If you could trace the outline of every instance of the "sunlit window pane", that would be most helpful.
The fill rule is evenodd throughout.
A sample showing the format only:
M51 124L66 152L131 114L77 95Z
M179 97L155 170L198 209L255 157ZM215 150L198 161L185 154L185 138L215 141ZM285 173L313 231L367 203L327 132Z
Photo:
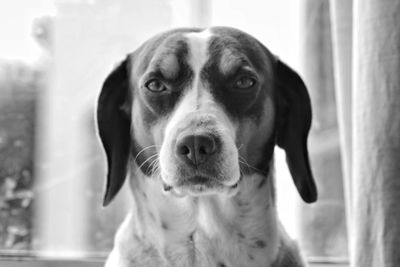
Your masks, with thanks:
M304 76L309 88L316 113L309 145L313 169L319 188L320 201L312 205L303 205L286 167L283 151L276 150L276 177L279 215L289 234L298 241L308 256L347 256L343 193L341 186L340 163L333 86L333 82L316 93L313 83L301 59L300 6L299 1L286 0L282 1L172 0L165 1L151 0L75 0L39 1L19 0L0 3L0 111L0 252L30 251L43 256L84 257L95 254L104 255L110 251L116 229L131 205L132 198L127 187L108 208L101 207L105 173L105 158L96 134L94 116L95 102L103 80L116 63L152 35L172 27L222 25L237 27L255 36L273 52ZM321 50L320 58L329 57L326 50Z

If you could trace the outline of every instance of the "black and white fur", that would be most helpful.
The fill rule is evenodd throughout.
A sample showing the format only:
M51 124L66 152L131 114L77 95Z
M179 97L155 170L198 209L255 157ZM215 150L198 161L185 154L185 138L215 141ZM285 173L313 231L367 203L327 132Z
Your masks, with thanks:
M134 201L130 212L116 234L114 247L106 263L107 267L148 266L202 266L206 267L273 266L305 266L296 246L287 235L277 218L274 190L273 151L276 144L285 150L289 168L296 186L303 200L310 203L316 200L317 192L309 164L307 148L307 137L311 122L311 105L305 85L297 74L273 55L260 43L248 34L232 28L216 27L208 29L176 29L155 36L132 53L107 77L99 97L97 115L99 134L107 155L108 171L104 206L112 200L128 177Z

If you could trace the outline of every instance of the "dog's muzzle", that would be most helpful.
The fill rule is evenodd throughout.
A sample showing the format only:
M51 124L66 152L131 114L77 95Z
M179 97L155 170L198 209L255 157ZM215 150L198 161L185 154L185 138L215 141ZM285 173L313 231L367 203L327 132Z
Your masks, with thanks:
M226 127L216 119L210 120L199 115L197 116L188 116L175 126L173 131L167 133L160 152L160 162L161 176L164 186L164 191L171 193L177 196L183 196L190 195L194 196L221 193L233 194L237 191L240 175L238 157L238 151L234 142L234 134Z

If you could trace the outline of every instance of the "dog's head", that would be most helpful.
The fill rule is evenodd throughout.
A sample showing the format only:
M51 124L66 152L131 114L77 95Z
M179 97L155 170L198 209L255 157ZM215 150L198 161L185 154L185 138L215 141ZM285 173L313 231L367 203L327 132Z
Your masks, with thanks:
M235 29L219 27L204 31L197 29L181 29L171 31L155 36L131 54L109 75L104 83L98 102L97 118L100 137L106 152L108 165L107 184L104 205L109 204L121 187L127 174L129 162L134 160L144 174L150 176L155 172L159 173L165 190L179 196L235 192L239 181L246 173L259 172L268 173L275 143L286 151L288 166L296 186L304 201L311 202L316 200L317 192L310 168L307 149L307 138L311 122L311 106L306 88L300 77L291 69L275 57L257 40L245 33Z

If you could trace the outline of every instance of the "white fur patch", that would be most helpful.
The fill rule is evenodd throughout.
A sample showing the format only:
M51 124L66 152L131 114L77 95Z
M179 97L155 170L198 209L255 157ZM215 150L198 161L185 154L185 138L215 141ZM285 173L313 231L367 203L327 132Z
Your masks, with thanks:
M212 34L208 29L199 33L191 33L184 35L187 37L189 46L189 63L193 70L197 79L199 79L199 75L202 68L207 61L209 56L208 51L209 43L210 37L211 39Z

